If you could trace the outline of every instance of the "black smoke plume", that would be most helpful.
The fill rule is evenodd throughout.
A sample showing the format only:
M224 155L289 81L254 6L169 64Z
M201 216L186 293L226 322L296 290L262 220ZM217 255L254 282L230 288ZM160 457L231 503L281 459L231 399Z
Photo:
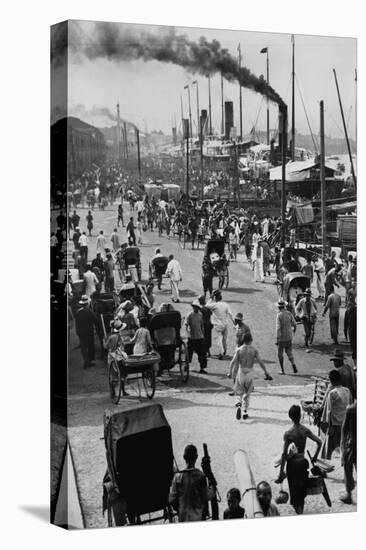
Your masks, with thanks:
M246 67L239 68L237 60L227 49L222 47L217 40L208 40L202 36L197 42L189 40L185 35L177 35L173 28L162 28L158 35L116 23L96 22L91 32L86 34L72 21L69 27L69 49L81 59L82 54L91 60L99 58L105 58L111 61L128 61L140 59L146 61L156 60L165 63L170 63L180 66L193 73L199 73L205 76L216 73L222 73L223 77L230 82L237 81L244 87L252 90L264 96L281 107L285 105L278 93L262 78L258 78ZM53 44L52 50L56 56L62 54L65 42L61 40L59 44Z

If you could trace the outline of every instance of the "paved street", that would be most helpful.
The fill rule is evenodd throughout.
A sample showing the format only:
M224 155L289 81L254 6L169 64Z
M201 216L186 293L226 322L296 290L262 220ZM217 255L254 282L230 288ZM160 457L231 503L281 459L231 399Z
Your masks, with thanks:
M313 388L312 376L327 374L331 366L329 359L334 347L330 338L328 319L318 315L314 341L310 353L305 353L302 326L299 324L294 340L294 354L299 373L295 375L290 373L290 366L285 358L286 376L280 376L275 343L275 327L277 292L273 276L265 284L253 282L253 272L241 252L237 261L230 264L230 287L223 291L223 299L229 303L234 314L242 311L246 323L251 327L254 343L274 380L269 382L264 381L261 369L256 367L255 391L252 398L248 421L235 420L235 398L228 396L231 385L225 374L230 360L209 359L207 375L199 375L197 357L193 358L190 377L186 385L181 382L177 368L163 375L158 382L154 402L161 403L172 429L174 454L179 466L183 466L182 454L185 444L194 443L202 454L202 443L207 442L212 461L212 466L223 501L220 505L220 518L225 505L225 495L227 490L238 485L232 455L237 448L248 450L256 481L267 479L272 485L275 496L279 489L273 482L279 473L272 465L281 452L283 433L290 424L287 414L289 407L303 397L312 396ZM109 400L106 361L97 359L95 366L84 371L76 335L72 333L70 343L69 382L69 436L75 462L77 481L87 527L101 527L106 525L106 519L102 517L102 480L106 465L103 436L103 414L106 409L117 410L148 402L143 393L140 398L137 385L129 389L130 397L121 399L119 406L113 406ZM176 306L185 317L191 310L190 302L201 293L201 264L204 250L182 249L175 238L159 237L157 232L143 234L144 243L141 247L143 278L148 278L148 263L156 247L160 247L163 254L173 253L182 266L181 303ZM95 258L95 240L101 228L108 238L116 224L117 204L103 212L95 210L93 236L89 241L89 259ZM336 466L326 483L333 502L333 511L353 511L356 506L347 506L339 502L339 493L343 490L341 461L337 458L333 460ZM321 495L306 498L305 513L316 513L329 511ZM170 288L165 280L161 291L154 289L157 305L170 299ZM81 230L86 228L87 209L79 209ZM281 515L293 515L293 509L288 504L279 506ZM234 330L230 330L228 349L231 355L234 349ZM349 348L340 333L340 346L349 357ZM119 228L120 237L126 237L125 228ZM125 202L125 223L129 211ZM343 328L343 309L340 328ZM212 353L216 353L214 340Z

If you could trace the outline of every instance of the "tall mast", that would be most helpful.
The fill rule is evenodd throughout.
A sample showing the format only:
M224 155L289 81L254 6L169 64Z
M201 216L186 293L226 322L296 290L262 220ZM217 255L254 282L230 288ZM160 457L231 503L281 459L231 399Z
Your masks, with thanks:
M224 123L225 125L224 118L224 106L223 87L223 76L221 72L221 134L223 135L225 132L225 128Z
M208 87L209 105L209 131L211 137L212 135L212 120L211 101L211 88L210 79L210 75L208 75Z
M291 153L292 161L295 161L295 42L294 35L292 35L292 91L292 121L291 144Z
M352 156L350 146L347 129L345 120L344 115L343 108L340 95L338 84L337 77L335 69L333 69L337 91L340 107L342 119L345 135L347 146L350 162L351 166L351 170L355 188L356 193L357 191L357 183L354 168Z
M324 120L324 102L320 100L320 169L321 191L321 222L322 244L322 248L323 258L325 257L326 249L326 206L325 183L325 143Z
M355 69L355 152L357 155L357 69Z
M117 151L118 159L120 162L121 158L121 127L120 114L120 110L119 103L117 103Z
M240 118L240 141L242 141L243 137L243 127L242 108L242 87L240 83L239 84L239 98ZM238 46L239 58L238 62L239 70L240 72L241 64L241 51L240 42Z
M182 129L182 135L184 136L184 121L183 108L183 104L182 95L180 94L181 113ZM184 137L182 138L184 139Z

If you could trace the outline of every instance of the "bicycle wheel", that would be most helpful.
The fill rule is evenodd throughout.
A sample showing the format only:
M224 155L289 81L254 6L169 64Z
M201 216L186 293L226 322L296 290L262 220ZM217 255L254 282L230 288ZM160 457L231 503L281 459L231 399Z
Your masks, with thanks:
M155 373L153 365L152 367L145 370L142 374L143 383L145 390L146 395L148 399L152 399L155 393L156 385L156 378Z
M181 342L179 352L179 366L181 378L183 383L187 383L189 376L189 366L188 353L187 346L185 342Z
M118 404L120 400L122 388L121 373L117 362L112 361L109 367L109 391L111 400L114 404Z

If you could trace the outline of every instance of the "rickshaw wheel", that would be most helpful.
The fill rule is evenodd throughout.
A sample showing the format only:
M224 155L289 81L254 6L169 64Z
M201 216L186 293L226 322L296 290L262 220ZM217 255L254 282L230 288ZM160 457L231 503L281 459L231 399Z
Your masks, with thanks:
M118 364L114 361L112 361L109 367L109 391L111 400L114 404L118 404L120 400L122 388L121 373Z
M145 390L146 395L148 399L152 399L155 393L156 385L156 378L155 374L154 367L145 370L142 374L143 383Z
M185 342L180 343L179 354L179 366L181 378L183 383L187 382L189 378L189 366L188 355L187 346Z

